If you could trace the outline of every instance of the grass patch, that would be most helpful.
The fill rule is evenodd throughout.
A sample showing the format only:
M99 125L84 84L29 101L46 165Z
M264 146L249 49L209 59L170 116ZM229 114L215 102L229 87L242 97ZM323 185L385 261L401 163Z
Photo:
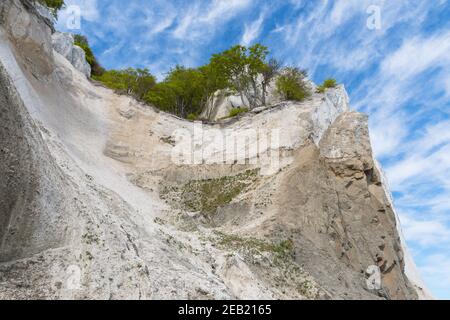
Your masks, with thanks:
M243 237L236 235L225 234L215 230L216 238L211 239L221 248L231 250L239 250L245 255L243 255L246 262L251 265L257 266L261 276L268 281L273 283L274 286L284 290L292 290L296 292L301 296L308 299L316 299L320 293L320 289L309 275L303 271L301 267L295 262L295 248L293 240L289 238L276 242L250 237ZM254 258L264 253L269 254L271 258L269 264L265 263L260 260Z
M232 108L234 109L230 110L229 115L225 118L232 118L237 116L241 114L247 113L249 110L248 108L244 107L239 107L237 108Z
M298 101L303 101L311 96L311 91L307 82L307 74L306 70L301 70L297 68L289 67L283 70L281 74L276 81L276 88L278 93L282 98L283 100Z
M244 249L248 251L256 250L260 252L267 252L275 255L275 257L283 259L290 258L294 255L294 242L290 239L282 240L278 242L271 242L251 237L242 237L235 235L230 235L219 232L217 232L219 238L218 245L228 248L237 249Z
M234 176L226 176L215 179L193 180L180 187L176 186L165 186L161 192L162 199L181 199L181 204L183 209L204 214L214 214L218 208L228 204L237 196L243 192L249 186L256 181L258 170L249 170Z

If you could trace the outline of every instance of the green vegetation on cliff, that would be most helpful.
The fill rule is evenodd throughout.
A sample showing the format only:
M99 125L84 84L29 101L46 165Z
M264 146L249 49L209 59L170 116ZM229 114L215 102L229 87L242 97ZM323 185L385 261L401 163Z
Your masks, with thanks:
M243 107L239 107L237 108L233 108L230 112L228 118L232 118L244 113L248 112L250 110L247 108Z
M252 237L247 237L223 233L216 230L216 234L218 237L218 244L223 247L230 249L245 249L249 251L256 250L260 252L268 252L274 254L277 258L284 259L292 259L295 253L294 243L293 243L292 239L286 239L275 242L260 239Z
M226 205L242 193L256 181L258 170L249 170L232 176L225 176L213 179L195 180L190 181L181 186L164 186L161 190L161 197L166 200L175 199L181 199L182 209L188 210L194 212L199 212L203 214L212 214L216 213L217 209Z
M170 71L164 80L155 86L145 95L144 99L147 103L152 104L164 111L172 113L185 118L189 115L200 114L204 106L214 93L217 90L221 87L212 72L210 68L186 68L181 66L177 66Z
M134 97L141 101L156 84L156 78L152 75L150 73L148 69L137 69L129 68L124 70L111 70L103 72L100 76L93 76L94 80L100 81L110 88L115 90L121 94L126 94Z
M260 44L256 44L248 48L244 46L237 45L220 53L212 55L208 64L195 68L187 68L179 65L169 71L163 80L158 82L148 69L130 68L119 70L106 70L101 67L90 46L85 36L75 35L75 44L81 47L86 53L86 58L92 69L92 78L121 94L126 94L166 112L191 120L196 120L205 108L214 98L215 93L220 90L226 90L227 94L234 94L241 98L242 104L240 108L236 108L231 111L229 117L233 117L256 107L266 105L266 100L270 83L275 80L277 93L284 99L289 100L302 101L311 95L306 71L293 67L281 67L280 63L274 59L268 59L269 52L268 48Z
M337 81L333 78L329 78L325 80L324 81L317 89L317 92L322 93L324 93L327 89L331 88L335 88L337 85Z
M305 70L301 70L297 68L291 67L286 67L276 81L277 92L286 100L302 101L311 95L311 93L306 81L307 77L307 73Z
M281 69L280 64L274 59L267 60L268 48L260 44L256 44L248 48L238 45L212 56L208 64L197 68L188 68L181 66L177 66L171 70L161 82L157 83L147 69L140 69L110 70L101 75L94 78L120 93L129 94L164 111L192 120L196 120L207 104L211 101L218 90L226 89L230 94L236 94L241 97L242 107L231 110L230 117L235 116L252 108L266 104L267 89L271 81L278 75L277 87L278 91L285 99L301 101L310 95L309 89L306 82L306 72L290 67ZM134 89L135 85L141 86L139 93Z

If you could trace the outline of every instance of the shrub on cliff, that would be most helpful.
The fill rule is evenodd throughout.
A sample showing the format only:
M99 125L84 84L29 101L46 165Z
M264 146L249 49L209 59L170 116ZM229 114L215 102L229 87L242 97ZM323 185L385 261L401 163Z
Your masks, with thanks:
M337 86L337 81L333 78L329 78L325 80L324 81L317 89L317 92L322 93L323 93L327 90L325 89L334 88Z
M294 67L288 67L283 70L281 74L278 78L276 82L276 86L278 94L284 99L286 100L301 101L309 97L311 94L310 90L306 81L307 76L307 72Z
M230 112L228 118L232 118L244 113L248 112L250 110L247 108L243 107L240 107L236 108L232 108Z

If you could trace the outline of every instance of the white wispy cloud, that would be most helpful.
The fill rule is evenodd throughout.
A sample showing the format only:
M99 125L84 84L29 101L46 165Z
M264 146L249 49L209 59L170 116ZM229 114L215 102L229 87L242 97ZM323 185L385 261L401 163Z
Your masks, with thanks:
M219 27L223 25L240 13L248 8L251 4L251 0L214 0L208 5L206 5L202 2L192 2L188 8L180 16L177 26L173 32L173 37L187 41L196 41L200 39L211 38Z
M431 68L447 68L450 72L450 31L446 30L430 37L418 36L406 41L399 50L384 60L381 66L381 72L387 76L394 76L399 81L407 81L412 77Z
M265 18L265 12L263 12L259 15L258 19L253 22L249 24L245 24L245 29L241 40L241 44L245 46L247 46L251 44L254 40L258 38L262 30L263 23Z
M369 3L367 1L357 0L348 0L346 1L335 1L332 9L330 13L330 19L333 25L337 26L344 23L353 17L353 15L357 13L361 13L361 9L367 8Z
M226 21L237 14L246 9L253 3L249 0L214 0L211 4L206 14L202 20L208 23L220 24Z
M415 242L422 246L427 246L439 244L450 244L450 229L445 221L441 221L437 219L430 219L430 217L419 219L415 219L411 217L411 214L402 214L401 218L403 230L406 236L407 240L411 242Z
M182 18L178 21L176 29L173 31L172 35L176 38L180 39L187 38L192 38L197 35L193 32L197 32L198 26L198 21L200 13L200 8L196 5L188 9L188 10Z

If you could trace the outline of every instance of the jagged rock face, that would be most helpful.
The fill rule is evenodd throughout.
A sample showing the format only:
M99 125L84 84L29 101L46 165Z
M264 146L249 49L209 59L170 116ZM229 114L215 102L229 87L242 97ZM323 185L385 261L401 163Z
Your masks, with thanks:
M342 86L300 103L284 102L255 109L241 117L203 126L200 137L196 135L198 125L155 110L132 99L92 83L63 56L72 50L61 41L59 48L62 54L47 55L49 70L56 70L42 82L34 75L36 59L24 60L17 53L22 46L11 33L12 29L2 19L0 54L0 176L5 178L0 181L0 299L52 298L79 299L359 299L414 299L418 297L404 271L406 261L388 191L372 154L366 116L349 110L347 94ZM372 265L380 269L381 288L369 289L367 269ZM242 148L248 151L236 153L221 142L236 137L248 137ZM177 157L183 149L192 161L179 162ZM268 137L277 137L273 145L264 140ZM36 13L25 10L30 20Z
M388 200L385 196L378 172L374 165L369 136L366 116L355 112L347 112L340 115L328 129L321 140L318 147L310 146L300 151L296 157L301 165L291 169L282 192L280 214L289 220L289 226L298 232L298 248L305 248L304 243L308 243L317 249L317 253L312 260L306 259L308 250L299 249L299 260L308 265L310 271L329 285L333 291L340 287L352 287L358 277L364 278L367 268L372 265L378 266L382 273L383 288L377 293L383 297L397 299L409 299L414 297L415 293L409 282L405 282L403 272L404 264L400 241L396 231L396 219ZM336 276L325 276L331 269L339 275L340 283L330 284L336 281ZM336 259L335 267L324 267L326 259ZM345 269L353 269L354 273L344 273ZM294 216L299 207L302 212ZM330 253L333 258L325 257Z
M52 36L52 42L54 50L60 54L64 57L79 71L88 77L90 77L91 73L91 68L89 64L86 60L86 58L84 50L74 44L74 38L72 34L66 33L55 32Z

